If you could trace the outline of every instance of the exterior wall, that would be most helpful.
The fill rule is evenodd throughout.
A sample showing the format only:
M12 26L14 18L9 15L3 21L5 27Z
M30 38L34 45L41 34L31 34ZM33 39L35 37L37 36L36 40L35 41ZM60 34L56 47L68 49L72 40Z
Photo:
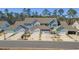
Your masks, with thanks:
M43 34L49 34L51 32L47 31L42 31Z
M64 29L59 32L57 33L60 35L66 35L68 31Z
M75 27L77 28L78 29L79 29L79 25Z
M56 20L54 20L53 24L52 22L49 24L49 28L56 27L58 26L58 24Z
M0 33L0 40L4 40L4 33Z
M32 25L35 26L40 25L40 22L36 22Z
M40 29L38 28L33 31L31 32L34 33L40 32Z
M78 29L79 29L79 25L77 21L71 26Z

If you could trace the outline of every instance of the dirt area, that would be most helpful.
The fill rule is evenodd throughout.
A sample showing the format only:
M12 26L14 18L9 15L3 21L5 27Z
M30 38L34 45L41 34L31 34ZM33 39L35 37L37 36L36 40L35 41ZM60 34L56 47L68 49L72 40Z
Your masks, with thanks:
M64 42L62 41L73 42L78 42L79 40L79 36L75 35L59 35L46 33L42 33L40 37L40 33L38 32L36 33L31 34L30 38L29 36L28 39L30 41L41 41L39 40L44 41L61 41ZM5 34L6 40L22 40L21 37L24 33L25 32L21 32L17 33L13 35L12 34L14 33L9 33ZM0 40L4 40L4 34L3 34L1 35L0 36ZM13 36L10 36L11 35Z

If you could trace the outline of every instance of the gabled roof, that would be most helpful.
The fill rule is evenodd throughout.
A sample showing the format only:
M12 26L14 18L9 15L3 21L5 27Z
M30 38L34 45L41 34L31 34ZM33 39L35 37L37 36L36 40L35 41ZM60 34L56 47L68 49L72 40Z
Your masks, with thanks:
M13 31L14 30L22 24L24 23L21 21L16 21L15 24L9 26L7 30L8 30L11 31L9 30Z
M15 29L17 26L22 25L25 23L22 21L16 21L15 24L11 25L10 27L13 29Z
M24 23L29 24L33 23L31 22L36 22L37 21L41 23L49 23L53 20L57 18L25 18L25 20L23 21L16 21L15 24L11 25L9 25L11 26L7 28L10 29L14 29L18 27L19 25L23 25ZM1 25L5 22L7 21L0 21L0 25ZM41 27L44 27L46 29L47 29L46 26L44 26L40 27L39 25L39 28L42 29L44 29Z
M16 21L15 24L14 24L9 27L14 28L15 28L20 25L27 24L32 24L34 21L34 23L38 21L38 22L43 23L47 23L51 22L54 18L25 18L25 20L23 21ZM0 22L3 23L5 21Z
M47 26L43 25L40 26L39 24L38 26L34 26L31 28L31 32L32 31L38 28L41 30L49 30L51 29Z
M0 25L1 25L5 22L7 21L0 21Z
M6 21L0 21L3 23L0 24L0 28L3 30L5 30L11 25Z
M56 29L56 31L60 31L64 29L64 27L60 26Z
M52 20L52 21L48 23L50 24L56 22L54 21L56 20Z
M30 23L31 23L35 21L36 22L37 21L41 23L48 23L55 19L56 18L25 18L25 21L23 22Z

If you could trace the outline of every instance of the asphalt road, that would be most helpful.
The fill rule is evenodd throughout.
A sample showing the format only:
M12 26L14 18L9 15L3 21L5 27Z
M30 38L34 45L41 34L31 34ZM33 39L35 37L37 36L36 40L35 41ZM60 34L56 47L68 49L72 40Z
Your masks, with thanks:
M45 48L43 49L48 48L50 49L50 48L63 49L79 49L79 42L59 42L45 41L0 41L0 49L1 47L8 48L43 48L41 49Z

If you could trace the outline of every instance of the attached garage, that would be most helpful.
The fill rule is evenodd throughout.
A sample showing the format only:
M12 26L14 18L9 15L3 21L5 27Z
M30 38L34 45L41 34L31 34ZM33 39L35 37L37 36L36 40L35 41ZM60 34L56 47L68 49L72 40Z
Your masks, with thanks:
M76 35L76 34L79 30L75 28L70 25L66 25L68 26L63 26L65 30L66 29L67 30L67 34L72 35Z
M68 26L70 27L66 29L68 29L68 34L75 35L76 35L79 30L70 26Z

